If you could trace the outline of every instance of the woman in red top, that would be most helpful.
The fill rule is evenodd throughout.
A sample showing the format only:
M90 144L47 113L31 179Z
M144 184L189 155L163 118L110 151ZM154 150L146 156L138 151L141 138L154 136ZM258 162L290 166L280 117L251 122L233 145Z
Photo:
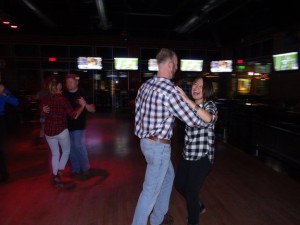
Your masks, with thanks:
M76 119L84 109L86 103L83 99L79 99L79 108L73 110L68 101L63 97L61 93L62 85L56 78L52 78L48 80L47 86L49 94L43 101L41 106L45 114L45 137L46 139L52 154L51 163L52 164L53 182L54 186L58 187L62 187L65 185L61 181L61 174L65 167L69 157L70 151L70 141L69 132L67 126L67 115L74 119ZM61 146L61 152L59 151Z

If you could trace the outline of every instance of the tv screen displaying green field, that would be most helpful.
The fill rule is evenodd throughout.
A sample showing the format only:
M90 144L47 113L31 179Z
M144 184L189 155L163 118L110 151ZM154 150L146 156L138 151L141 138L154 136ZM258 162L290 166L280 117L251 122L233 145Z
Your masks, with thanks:
M193 60L185 59L181 59L180 62L180 70L183 71L197 72L202 71L203 67L203 60Z
M138 58L114 58L114 65L116 70L138 70Z
M298 53L296 52L288 52L290 53L286 53L273 55L273 60L274 70L277 71L284 71L293 70L297 70L299 69L298 60Z

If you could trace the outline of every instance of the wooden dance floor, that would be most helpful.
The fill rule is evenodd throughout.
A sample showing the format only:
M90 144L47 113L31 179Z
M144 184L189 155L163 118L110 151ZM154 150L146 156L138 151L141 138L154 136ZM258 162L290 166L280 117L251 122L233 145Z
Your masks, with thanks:
M50 182L51 174L49 160L49 151L45 140L36 140L39 134L39 122L24 123L22 126L11 129L6 139L6 159L10 176L6 183L0 183L0 225L130 225L138 197L141 190L146 164L139 147L139 140L134 135L134 120L131 112L98 112L89 116L86 132L86 141L91 166L94 176L84 181L75 180L76 184L75 188L68 190L53 187ZM200 225L300 225L300 182L283 173L276 171L261 161L243 151L221 141L217 141L214 167L206 180L203 188L199 195L207 207L207 212L200 217ZM186 225L186 213L185 204L181 196L173 189L169 210L174 218L174 225ZM182 133L178 124L174 130L172 158L175 169L182 145ZM69 173L69 164L66 171Z

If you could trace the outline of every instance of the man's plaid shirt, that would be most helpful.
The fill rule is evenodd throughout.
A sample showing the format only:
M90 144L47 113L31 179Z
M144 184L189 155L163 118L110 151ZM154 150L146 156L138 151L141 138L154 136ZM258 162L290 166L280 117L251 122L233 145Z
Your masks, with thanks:
M178 93L173 83L168 78L154 77L143 84L140 88L137 95L135 105L135 134L140 138L146 138L150 136L154 136L161 139L171 139L173 132L172 130L175 116L190 126L196 126L200 127L207 124L201 120L183 100Z
M215 116L217 112L217 107L213 101L209 101L204 103L204 105L200 104L199 106L208 112L213 116L212 121L200 127L191 127L186 124L185 131L185 142L184 149L182 155L185 160L194 161L198 160L202 157L207 155L209 160L213 163L214 157L214 142L215 140L214 129L216 117Z

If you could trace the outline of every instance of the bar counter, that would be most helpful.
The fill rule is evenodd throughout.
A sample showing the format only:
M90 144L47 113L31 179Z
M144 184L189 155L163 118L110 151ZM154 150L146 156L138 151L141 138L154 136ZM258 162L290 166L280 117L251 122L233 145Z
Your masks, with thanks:
M231 100L222 100L220 101L216 101L219 109L219 120L216 126L216 133L218 137L231 144L249 153L257 156L261 153L267 154L293 167L300 168L300 111L296 110L291 107L287 107L286 104L278 104L263 102L258 102Z

